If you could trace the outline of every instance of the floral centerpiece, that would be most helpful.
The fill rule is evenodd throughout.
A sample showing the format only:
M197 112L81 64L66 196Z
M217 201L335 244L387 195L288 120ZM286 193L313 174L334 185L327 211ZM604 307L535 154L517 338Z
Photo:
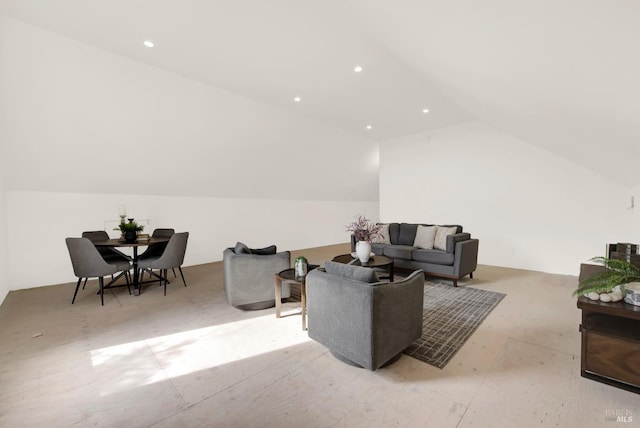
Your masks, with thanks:
M363 215L355 215L355 221L346 226L346 231L352 232L357 242L358 241L365 241L370 242L375 237L380 235L381 225L376 223L373 223Z
M368 261L371 255L371 240L380 235L381 225L377 223L373 223L363 215L355 215L355 221L346 226L346 231L353 233L356 243L356 253L360 262L364 264Z

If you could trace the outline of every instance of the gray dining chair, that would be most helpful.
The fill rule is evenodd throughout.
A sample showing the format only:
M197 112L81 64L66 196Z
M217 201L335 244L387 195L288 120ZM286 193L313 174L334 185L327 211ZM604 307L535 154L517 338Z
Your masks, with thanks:
M179 267L183 264L189 233L187 232L174 233L171 237L166 247L161 255L152 256L138 260L138 267L141 271L148 269L150 270L157 269L161 271L160 278L160 285L164 284L164 294L166 297L166 287L168 282L167 277L167 270ZM185 288L187 286L181 268L180 271Z
M124 253L112 247L100 246L96 246L97 250L108 263L113 263L115 264L128 262L132 260L132 258ZM107 232L103 230L96 231L86 231L82 233L82 237L88 239L93 242L109 240L110 238ZM127 270L124 274L127 284L130 284L130 278ZM83 289L85 288L88 278L84 278ZM115 279L112 274L112 281Z
M152 257L160 256L164 251L168 243L159 243L151 246L143 253L139 257L140 261L141 260ZM176 231L172 228L155 228L152 234L152 238L170 238ZM150 269L146 269L141 271L141 275L140 279L142 279L145 271L149 273L152 276L160 277L157 275ZM180 265L178 268L181 274L184 283L184 276ZM175 270L175 268L172 268L175 277L177 277Z
M105 247L101 246L97 248L99 252L107 262L112 262L114 261L119 262L124 260L131 261L131 257L120 251L112 247ZM82 237L87 238L92 242L109 240L110 238L107 232L102 230L97 231L86 231L82 233Z
M78 279L71 304L73 304L77 295L80 284L83 278L90 278L97 277L99 281L99 285L101 298L101 304L104 305L104 276L111 275L121 272L118 276L109 283L110 284L130 270L131 266L128 260L113 262L107 262L102 256L91 240L87 238L66 238L66 243L70 256L74 272ZM130 284L126 283L130 294L131 294Z

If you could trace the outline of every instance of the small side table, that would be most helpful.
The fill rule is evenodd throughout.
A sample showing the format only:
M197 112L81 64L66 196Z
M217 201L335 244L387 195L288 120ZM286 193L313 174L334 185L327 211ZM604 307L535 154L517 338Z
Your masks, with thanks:
M307 330L306 323L306 277L296 277L294 268L290 268L282 271L274 275L275 279L274 283L275 291L275 298L276 318L281 318L282 296L282 282L285 281L295 283L300 285L301 305L302 326L302 330ZM318 267L317 265L308 265L308 272Z

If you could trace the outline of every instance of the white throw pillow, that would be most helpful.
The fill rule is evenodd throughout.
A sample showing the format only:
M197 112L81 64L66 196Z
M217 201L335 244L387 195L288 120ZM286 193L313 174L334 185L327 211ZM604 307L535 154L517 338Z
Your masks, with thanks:
M390 244L389 224L380 224L381 226L380 233L373 238L371 242L373 243L386 244Z
M434 249L434 242L437 230L437 226L428 226L418 225L414 242L414 246L419 248L426 249Z
M446 251L447 236L452 235L456 233L457 227L448 227L436 226L437 229L435 234L434 245L434 249L444 250Z

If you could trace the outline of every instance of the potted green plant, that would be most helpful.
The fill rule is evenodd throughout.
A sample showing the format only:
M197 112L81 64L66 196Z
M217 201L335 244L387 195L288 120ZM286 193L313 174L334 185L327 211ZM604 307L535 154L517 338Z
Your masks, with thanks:
M118 227L113 230L120 230L126 242L136 242L137 232L143 231L144 227L143 225L139 225L135 222L133 218L129 218L127 223L121 222Z
M590 260L605 267L604 271L593 275L587 278L580 283L578 288L574 290L573 295L583 295L587 296L591 293L595 293L599 294L606 293L611 293L619 285L621 292L624 296L624 284L640 281L640 268L624 260L601 257L596 257Z

